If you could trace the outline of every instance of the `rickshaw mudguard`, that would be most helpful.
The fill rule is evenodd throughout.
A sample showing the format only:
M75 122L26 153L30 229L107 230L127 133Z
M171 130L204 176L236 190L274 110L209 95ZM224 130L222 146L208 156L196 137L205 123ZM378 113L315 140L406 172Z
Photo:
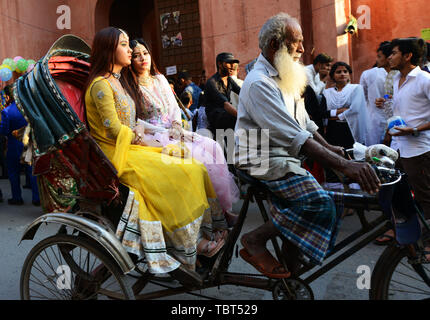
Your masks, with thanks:
M67 213L49 213L39 217L30 224L25 231L20 242L24 240L33 240L34 237L42 223L48 224L51 223L65 225L75 229L84 233L101 245L112 257L117 263L121 270L126 274L132 271L135 267L135 265L129 255L113 232L106 227L99 224L94 221L84 217Z

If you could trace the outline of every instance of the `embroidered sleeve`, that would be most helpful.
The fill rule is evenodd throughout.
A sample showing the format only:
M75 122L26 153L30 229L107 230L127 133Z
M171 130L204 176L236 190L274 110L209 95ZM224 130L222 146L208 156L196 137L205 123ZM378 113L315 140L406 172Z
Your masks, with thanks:
M96 106L102 123L109 137L114 139L118 136L122 124L119 119L115 107L115 102L113 92L107 80L101 80L94 83L91 89L91 96Z

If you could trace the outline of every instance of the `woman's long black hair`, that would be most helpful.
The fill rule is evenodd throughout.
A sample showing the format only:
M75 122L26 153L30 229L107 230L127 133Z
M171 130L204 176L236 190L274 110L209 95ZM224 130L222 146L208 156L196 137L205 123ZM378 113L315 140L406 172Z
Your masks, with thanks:
M118 46L119 40L121 34L128 34L124 31L114 27L107 27L96 33L93 42L90 60L91 65L89 75L82 94L82 101L85 101L85 96L86 92L93 81L93 80L99 76L103 76L106 74L112 75L113 71L113 67L115 63L115 54ZM142 98L138 97L136 91L127 83L120 80L121 83L126 92L129 94L136 104L136 118L143 108ZM122 69L127 69L130 67L126 67Z
M122 75L120 81L124 88L128 88L128 90L133 91L133 96L131 93L130 95L135 102L136 106L136 114L137 118L145 119L147 113L143 103L143 96L140 90L137 73L134 69L132 64L128 67L121 70ZM134 40L130 41L130 48L133 50L139 44L143 45L148 51L151 57L151 61L150 74L153 76L160 74L153 59L151 51L147 43L141 38Z

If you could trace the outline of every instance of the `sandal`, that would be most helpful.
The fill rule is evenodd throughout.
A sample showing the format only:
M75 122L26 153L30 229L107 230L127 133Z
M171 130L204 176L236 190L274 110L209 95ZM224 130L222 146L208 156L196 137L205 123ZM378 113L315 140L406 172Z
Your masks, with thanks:
M263 253L251 256L245 247L239 251L241 257L250 264L257 270L264 275L270 278L274 278L279 279L286 278L290 277L291 273L287 271L288 272L278 272L281 268L284 269L284 267L272 256L268 250L265 250Z
M205 239L202 239L199 243L197 247L197 253L198 255L202 255L208 257L212 257L223 247L225 243L224 239L222 239L218 241L213 241Z
M390 235L385 234L375 239L373 242L376 245L380 245L380 246L384 245L388 245L392 244L395 240L395 238L394 237ZM377 240L379 239L383 239L385 238L389 240Z

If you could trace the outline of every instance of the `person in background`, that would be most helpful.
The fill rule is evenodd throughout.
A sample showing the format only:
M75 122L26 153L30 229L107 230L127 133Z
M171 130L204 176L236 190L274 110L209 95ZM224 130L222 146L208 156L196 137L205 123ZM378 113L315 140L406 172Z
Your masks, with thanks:
M189 108L190 112L194 112L199 104L199 98L202 91L192 80L192 78L187 71L183 71L178 74L178 82L179 88L182 92L185 91L189 92L192 96L192 104Z
M335 86L324 90L323 94L326 100L328 121L326 134L326 138L329 143L333 145L340 146L347 149L352 147L355 141L367 146L368 136L368 129L367 125L368 119L367 108L363 89L361 85L357 84L350 84L351 80L352 68L345 62L338 61L332 67L330 71L330 78L335 82Z
M327 120L325 117L325 105L322 101L323 97L322 93L326 86L326 82L330 79L329 74L330 69L333 58L324 53L320 53L315 58L312 65L309 65L305 67L307 79L307 84L304 93L305 108L311 120L315 122L318 127L318 132L323 136L325 136L324 128L327 126Z
M188 91L184 90L180 96L180 101L184 107L184 109L181 108L181 115L184 129L190 131L196 131L192 129L192 124L193 114L190 110L190 108L193 103L193 99L192 94Z
M368 146L378 144L384 141L386 132L387 120L384 110L376 105L376 99L384 96L385 92L385 83L388 73L391 71L388 62L388 58L391 53L392 47L390 41L385 41L379 44L377 51L376 62L377 66L373 68L364 71L360 78L360 83L363 88L366 100L369 117L369 124Z
M392 40L392 52L388 59L391 69L399 70L393 81L393 116L399 116L406 122L406 127L394 127L397 132L390 133L395 139L399 149L400 163L407 176L415 195L415 199L422 208L425 219L430 219L430 74L420 69L421 64L425 54L426 44L422 38L403 38ZM389 240L383 241L389 243L394 234L385 233L384 237ZM430 262L430 253L425 256ZM428 246L425 251L430 251Z
M326 86L326 82L329 80L329 73L333 59L332 57L324 53L319 53L314 59L312 65L305 66L307 79L308 79L307 85L311 87L315 93L317 97L321 95L323 90Z
M430 73L430 43L426 42L426 52L425 59L423 59L422 70L427 72Z
M239 63L232 53L224 52L217 55L216 60L217 68L217 72L207 81L205 91L205 99L206 103L205 108L206 114L210 125L210 129L215 138L216 134L216 129L234 129L236 123L237 111L231 104L231 92L240 93L240 88L230 76L230 71L233 67L233 63Z
M233 67L230 71L230 76L239 87L242 87L243 81L244 80L239 79L238 76L239 64L234 62ZM233 107L237 110L237 107L239 103L239 95L234 92L231 92L231 103Z
M23 167L20 160L23 150L23 144L19 137L21 130L22 132L27 124L26 121L18 109L15 103L10 91L7 91L9 95L9 101L11 102L6 108L1 111L0 134L7 136L7 152L6 156L8 175L11 187L12 198L8 199L8 205L23 205L24 203L22 196L21 185L21 171ZM37 178L32 175L30 181L32 192L32 204L39 207L40 203L39 194L37 184ZM31 174L31 166L25 165L26 174Z

